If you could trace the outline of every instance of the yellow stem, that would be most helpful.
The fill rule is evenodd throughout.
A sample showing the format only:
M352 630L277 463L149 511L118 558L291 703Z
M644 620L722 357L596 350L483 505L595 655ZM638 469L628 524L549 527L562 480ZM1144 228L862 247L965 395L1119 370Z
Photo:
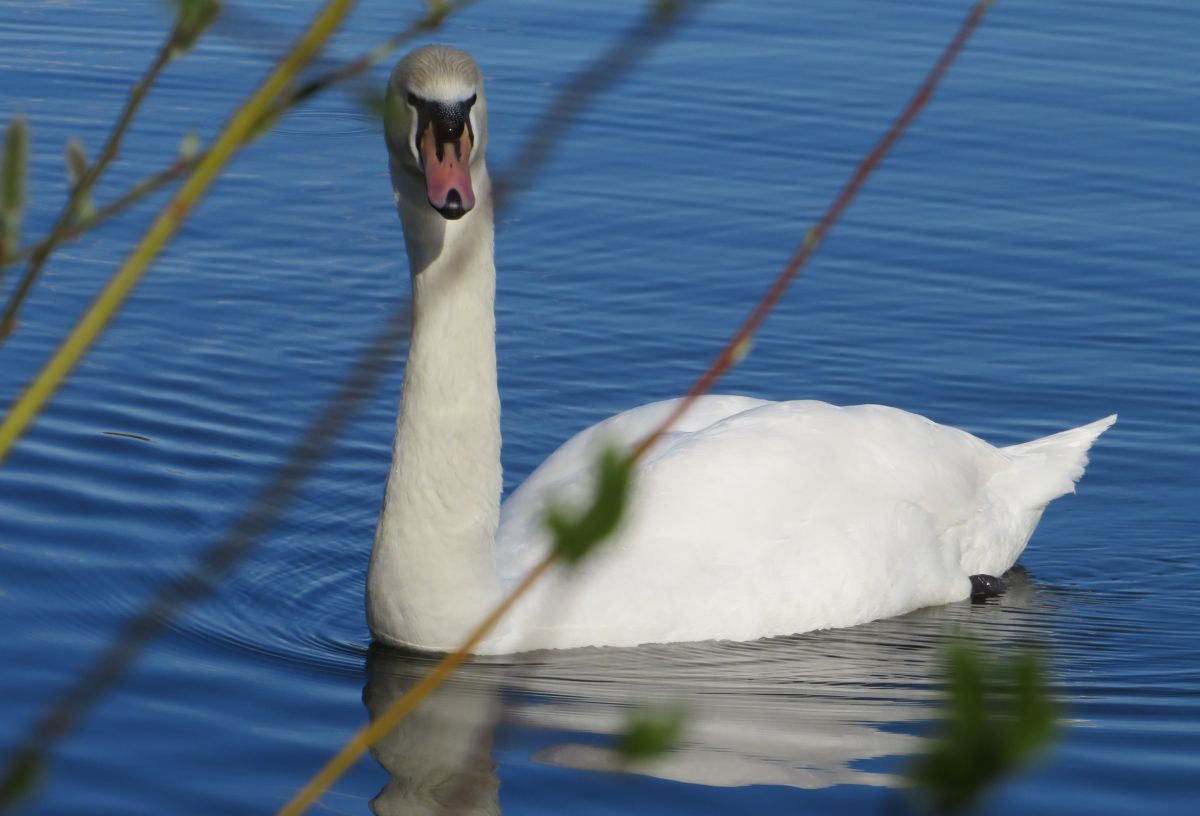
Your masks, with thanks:
M300 816L350 767L374 744L384 736L451 675L470 655L475 646L489 633L515 602L527 592L554 563L555 557L552 551L536 565L509 594L505 596L456 651L443 657L433 669L368 725L358 731L293 797L286 805L277 812L276 816Z
M261 119L263 114L298 72L319 50L340 24L354 4L354 0L330 0L291 50L255 93L243 104L223 130L208 153L176 195L162 210L141 241L39 373L11 407L0 426L0 464L4 461L14 445L123 304L158 255L174 235L183 221Z

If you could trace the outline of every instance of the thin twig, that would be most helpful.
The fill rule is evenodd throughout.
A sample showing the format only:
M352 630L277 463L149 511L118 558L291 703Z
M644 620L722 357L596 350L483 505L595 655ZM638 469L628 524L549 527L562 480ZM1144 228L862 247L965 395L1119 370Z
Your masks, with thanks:
M333 85L341 83L360 75L386 58L403 45L423 34L436 30L449 17L462 11L475 4L476 0L457 0L453 2L429 3L429 10L425 16L414 21L408 27L376 45L362 56L305 83L292 93L287 100L288 108L296 105Z
M741 358L738 353L779 300L783 293L876 167L929 100L934 90L979 23L995 0L980 0L974 7L917 92L871 152L860 163L851 178L813 229L807 233L802 244L744 323L667 418L633 450L630 459L636 461L726 372ZM276 816L297 816L302 813L371 746L386 734L444 681L470 656L470 652L549 569L557 558L552 550L539 561L472 632L460 647L440 660L423 679L398 698L368 726L358 731Z
M619 39L604 53L571 79L555 96L529 130L529 136L512 162L505 176L494 185L493 196L497 209L502 207L510 195L521 191L533 183L549 156L551 147L561 142L566 133L593 99L617 83L690 17L709 4L711 0L672 1L651 3L651 9L635 28Z
M263 115L296 74L321 47L353 6L355 0L330 0L294 47L254 94L238 110L177 194L163 209L141 241L48 362L14 403L0 425L0 463L119 309L153 262L228 162L262 120Z
M122 631L88 672L63 692L11 759L5 775L10 778L39 763L55 742L67 734L97 700L113 688L144 648L188 605L211 590L221 576L228 574L280 516L297 491L329 449L327 443L333 441L352 418L380 376L391 363L407 334L410 318L407 302L392 313L383 332L360 355L355 371L282 464L271 485L256 498L225 535L200 557L191 569L160 592ZM437 25L450 12L444 11L435 17L427 16L374 48L365 63L361 59L308 83L309 94L355 75L419 33ZM188 171L207 157L203 155L181 161L134 186L117 200L97 211L91 225L110 217L137 200ZM450 11L457 11L471 4L474 0L449 4ZM550 150L554 145L545 143L543 149Z
M61 235L61 241L74 241L85 233L99 226L170 183L185 175L196 167L206 154L201 154L189 159L180 159L168 167L135 183L117 198L96 210L86 223L70 225ZM18 262L31 256L52 239L48 236L39 242L22 248L12 255L9 260ZM10 301L14 322L17 310ZM0 335L0 342L6 339Z
M164 586L123 628L106 651L59 696L55 704L40 719L11 760L7 774L10 778L18 769L36 767L54 744L73 729L88 709L114 687L148 643L163 632L182 608L205 595L237 565L262 535L278 521L282 508L287 506L328 453L344 429L370 397L408 334L410 319L407 309L397 309L372 341L346 379L247 510L201 557L187 573Z
M409 321L400 308L365 353L336 397L331 401L251 507L189 572L162 589L127 625L101 657L52 706L13 755L0 778L0 790L5 790L14 780L34 776L47 753L124 674L149 641L167 626L181 607L208 592L279 517L279 509L289 503L374 387L388 360L405 335ZM237 111L176 197L164 208L144 238L68 338L0 424L0 462L49 396L105 325L191 209L262 117L277 95L335 31L354 5L354 0L329 0L287 55L247 101Z
M634 451L633 458L638 458L687 412L698 398L706 392L745 355L754 334L860 190L865 182L927 103L946 72L995 0L981 0L973 8L922 84L907 105L867 156L862 160L849 180L815 225L806 235L803 242L751 313L681 400L655 431L645 438Z
M121 142L141 103L163 70L172 59L179 29L175 25L167 35L142 77L131 89L129 96L100 153L71 191L47 237L33 248L27 268L0 318L0 340L6 338L15 327L17 314L44 265L56 247L71 233L78 218L78 210L111 162L119 153ZM0 264L0 281L4 267Z
M78 203L69 200L59 220L46 237L35 243L21 247L0 260L0 272L4 265L31 259L30 264L0 318L0 343L16 328L18 314L50 253L63 241L73 241L189 172L205 159L206 153L192 158L176 160L168 167L138 181L110 203L100 208L85 222L64 218ZM282 96L264 116L264 121L272 121L317 94L360 75L384 59L401 46L423 34L436 29L449 17L474 4L478 0L458 0L454 2L432 5L426 15L414 21L404 29L378 44L363 55L306 82ZM262 133L257 126L246 140L252 140ZM81 201L85 190L77 195ZM76 192L84 188L82 181Z
M316 774L277 812L277 816L299 816L371 746L377 742L448 678L470 655L472 649L482 640L517 601L547 572L554 562L553 554L542 560L524 576L518 585L474 628L460 648L445 657L424 677L393 703L371 723L355 734L331 760Z

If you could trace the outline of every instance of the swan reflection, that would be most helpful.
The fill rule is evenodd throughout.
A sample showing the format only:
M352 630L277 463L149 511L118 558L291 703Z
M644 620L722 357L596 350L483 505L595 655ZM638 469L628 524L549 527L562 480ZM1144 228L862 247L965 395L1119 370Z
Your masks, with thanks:
M864 760L908 756L922 747L913 724L930 719L937 699L941 648L949 636L967 636L1000 650L1050 632L1047 612L1057 607L1052 590L1036 588L1019 569L1008 575L1008 594L983 604L967 602L932 608L862 626L748 643L714 642L650 646L633 649L585 649L537 652L513 658L476 658L374 748L373 754L392 778L371 805L375 814L499 813L500 776L490 748L499 725L547 732L562 739L531 754L532 761L583 770L622 770L690 784L714 786L779 785L810 789L846 784L895 787L897 761L862 764ZM689 715L682 741L666 755L624 769L604 738L621 732L631 707L648 704L682 705ZM364 700L372 719L430 669L435 659L376 645L370 651Z

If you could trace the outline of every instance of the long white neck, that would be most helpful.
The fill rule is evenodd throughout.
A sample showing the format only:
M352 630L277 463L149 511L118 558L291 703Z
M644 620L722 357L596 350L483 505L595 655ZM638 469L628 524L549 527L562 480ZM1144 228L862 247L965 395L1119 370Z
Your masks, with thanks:
M452 649L499 597L492 553L501 489L499 405L495 352L493 220L490 184L482 164L474 174L477 206L460 220L448 221L422 200L424 195L404 196L397 178L398 204L408 246L413 292L413 328L386 492L368 573L367 616L372 633L380 640L436 650Z

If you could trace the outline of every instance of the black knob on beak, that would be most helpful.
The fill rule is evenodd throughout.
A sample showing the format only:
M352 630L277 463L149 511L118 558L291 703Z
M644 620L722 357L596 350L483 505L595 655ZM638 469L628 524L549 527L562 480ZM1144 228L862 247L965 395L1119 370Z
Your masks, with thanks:
M436 208L443 217L449 220L456 220L465 215L468 210L465 206L458 190L453 189L448 192L445 203L440 207Z

